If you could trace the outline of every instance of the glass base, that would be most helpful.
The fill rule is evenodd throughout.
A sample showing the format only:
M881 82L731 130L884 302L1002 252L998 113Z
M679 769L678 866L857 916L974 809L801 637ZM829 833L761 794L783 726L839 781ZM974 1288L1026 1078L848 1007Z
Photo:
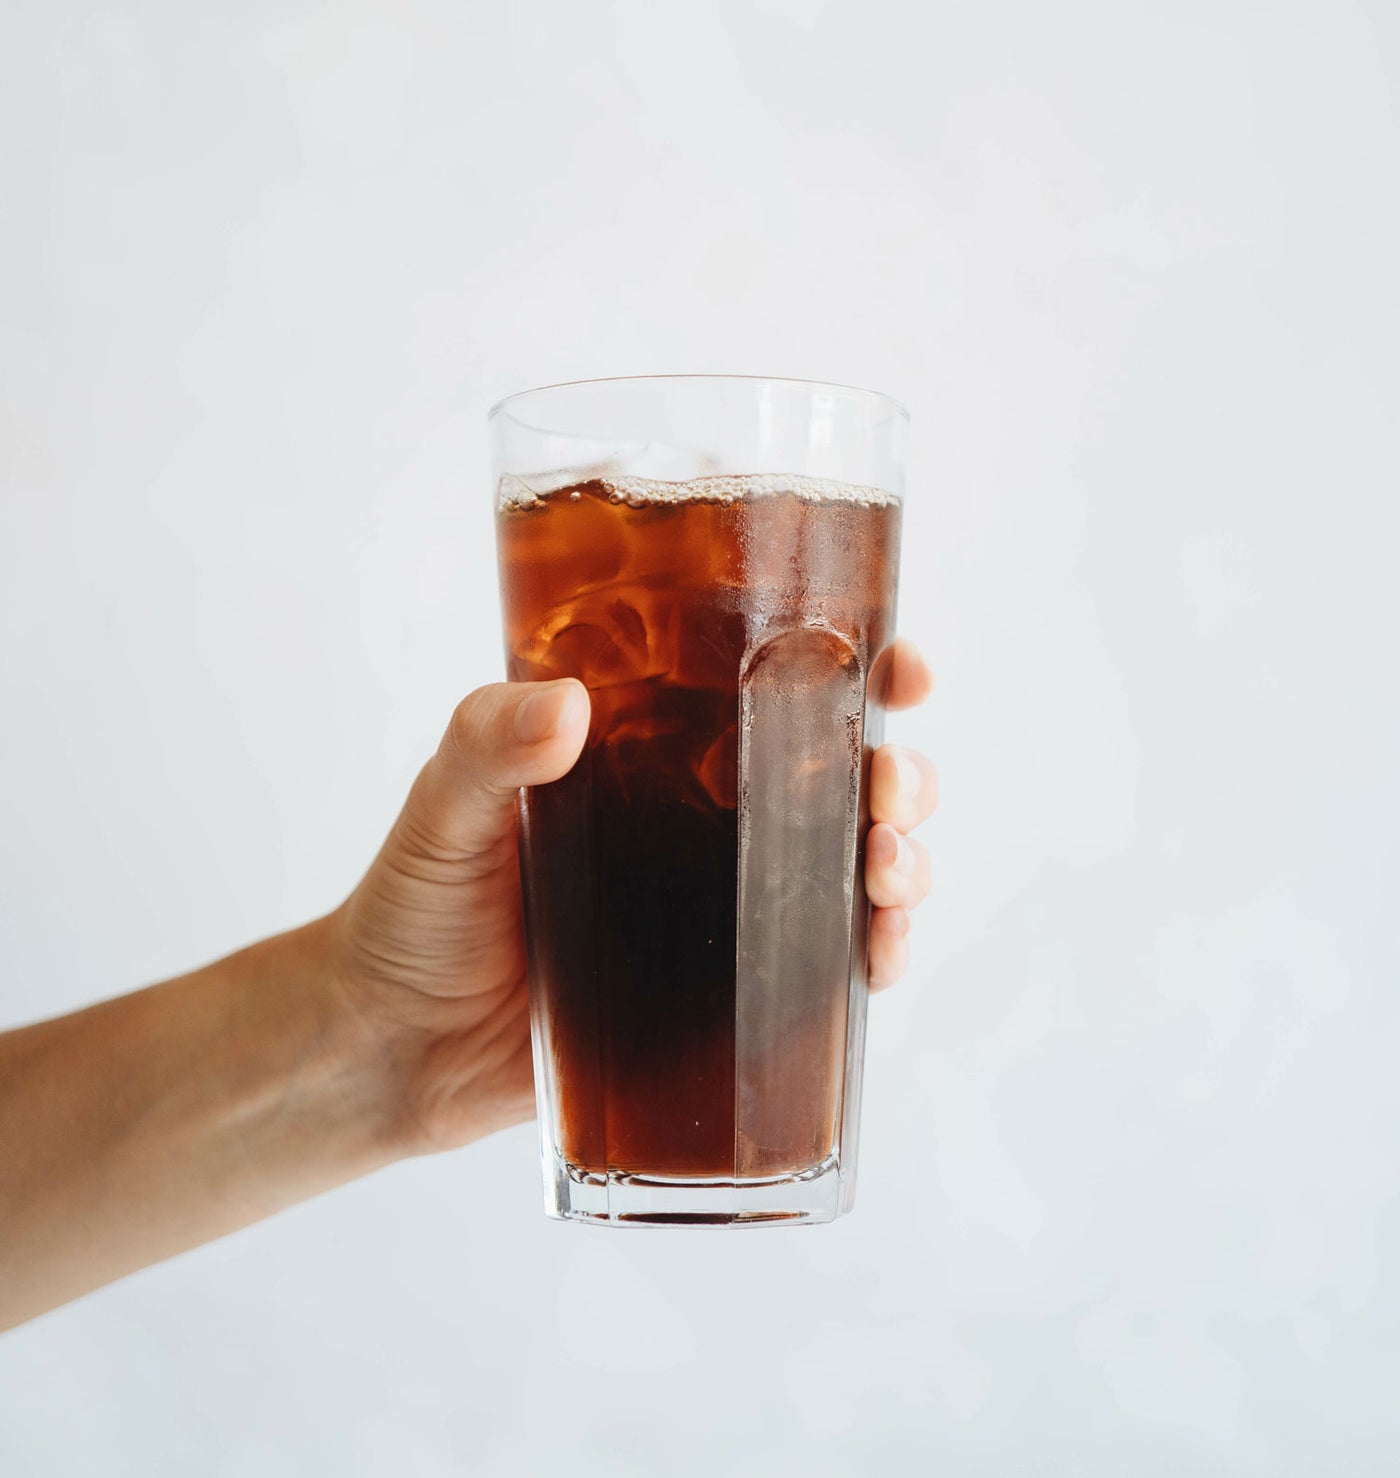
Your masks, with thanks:
M618 1227L660 1227L725 1229L779 1225L812 1225L830 1222L851 1208L855 1182L834 1156L807 1171L784 1177L750 1180L649 1178L621 1173L597 1174L557 1160L546 1178L545 1211L550 1218Z

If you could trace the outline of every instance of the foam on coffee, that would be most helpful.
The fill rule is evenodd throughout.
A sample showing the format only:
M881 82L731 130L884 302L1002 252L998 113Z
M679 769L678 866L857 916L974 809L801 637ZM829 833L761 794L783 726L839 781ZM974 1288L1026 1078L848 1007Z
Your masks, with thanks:
M611 502L637 508L695 503L727 504L749 499L788 495L809 503L843 503L869 507L898 505L900 498L887 490L792 474L731 474L704 476L680 482L612 474L586 478L575 472L562 479L532 479L529 483L508 474L500 480L499 505L501 512L528 511L564 492L577 501L581 488L595 488Z

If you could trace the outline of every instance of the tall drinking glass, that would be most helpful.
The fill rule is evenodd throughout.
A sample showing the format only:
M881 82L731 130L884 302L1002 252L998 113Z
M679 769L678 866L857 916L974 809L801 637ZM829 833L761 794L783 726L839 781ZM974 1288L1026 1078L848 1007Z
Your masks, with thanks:
M731 376L678 376L579 382L514 395L492 410L501 586L509 676L516 681L578 677L591 692L592 722L582 757L563 780L521 792L520 829L534 1057L548 1214L615 1225L735 1226L830 1221L852 1205L865 1028L868 904L862 887L868 760L880 737L879 664L893 633L907 412L883 395L828 384Z

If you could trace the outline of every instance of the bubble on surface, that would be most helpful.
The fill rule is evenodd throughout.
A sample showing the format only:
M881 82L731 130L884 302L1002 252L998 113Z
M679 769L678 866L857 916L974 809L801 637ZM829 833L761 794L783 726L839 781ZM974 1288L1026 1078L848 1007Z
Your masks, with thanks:
M588 479L610 502L640 509L697 502L723 503L785 495L814 503L846 503L869 507L899 504L901 497L887 490L792 474L717 474L681 482L608 474ZM559 474L527 480L507 474L500 481L497 504L502 512L530 512L544 505L556 493L569 489L572 500L578 500L578 477Z

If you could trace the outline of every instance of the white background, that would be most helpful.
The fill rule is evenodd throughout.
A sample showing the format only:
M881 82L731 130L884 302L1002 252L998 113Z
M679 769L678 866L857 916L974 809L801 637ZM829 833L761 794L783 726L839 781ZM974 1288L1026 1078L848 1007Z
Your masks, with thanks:
M0 1341L0 1468L6 1475L891 1474L1383 1474L1400 1464L1400 1292L1395 557L1400 12L1390 3L698 3L4 3L0 5L0 664L0 1021L18 1023L163 977L329 908L356 881L459 695L500 672L483 414L504 392L579 375L709 369L831 378L890 391L915 411L901 622L940 670L936 701L891 728L940 762L946 800L929 833L938 876L907 983L873 1007L859 1208L835 1228L733 1236L605 1233L544 1222L531 1129L386 1173L86 1299Z

